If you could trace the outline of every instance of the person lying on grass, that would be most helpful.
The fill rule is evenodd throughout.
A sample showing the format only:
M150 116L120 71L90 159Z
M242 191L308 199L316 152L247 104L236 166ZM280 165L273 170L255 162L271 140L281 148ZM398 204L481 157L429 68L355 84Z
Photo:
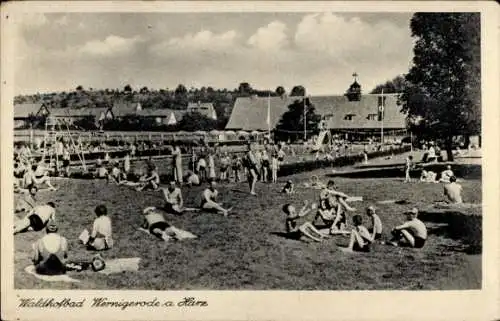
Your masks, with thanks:
M451 176L453 177L450 177L450 182L444 185L444 196L446 197L446 201L449 203L454 204L461 204L463 203L462 194L461 196L462 190L462 186L456 182L457 180L455 176Z
M156 190L159 188L160 180L159 175L155 167L156 166L150 166L147 174L140 178L140 185L136 187L136 191L141 191L145 189L149 189Z
M340 247L341 250L345 252L370 252L370 246L374 240L372 236L367 229L363 224L363 220L361 215L353 215L353 223L354 227L351 232L351 235L349 244L347 248Z
M382 239L382 232L383 228L382 223L380 217L376 214L376 210L373 206L369 206L368 208L367 206L366 212L367 216L371 219L372 226L369 230L371 233L371 237L373 241Z
M422 248L425 244L427 237L427 229L425 225L422 221L418 219L418 211L415 207L410 211L405 213L407 217L407 221L403 224L396 227L391 231L392 237L388 244L395 246L402 246L418 248Z
M80 237L82 241L87 247L88 250L92 250L99 251L111 249L113 246L112 229L112 225L111 220L107 214L107 209L105 205L98 205L94 211L97 217L94 221L92 231L88 238L85 236L88 235L88 231L84 230Z
M218 195L218 192L216 188L217 184L215 180L209 180L209 187L205 189L202 193L201 198L201 203L200 208L203 210L213 212L222 213L226 217L231 209L224 209L221 204L217 203L216 199Z
M312 240L319 242L324 238L327 238L327 236L323 234L318 230L308 221L300 225L298 224L299 219L309 214L312 210L316 209L316 204L312 203L311 208L308 208L308 203L306 200L303 207L298 214L293 204L286 203L282 208L283 212L287 215L285 224L287 236L293 239L300 240L304 236Z
M68 243L66 238L57 233L58 232L58 228L56 224L51 222L46 228L46 235L45 235L33 244L33 254L32 261L35 267L36 273L43 275L59 275L67 273L65 264L68 256Z
M437 174L435 172L431 171L422 170L420 180L420 182L429 183L437 183L438 181L436 179Z
M24 218L15 222L14 227L14 235L20 233L30 231L40 231L47 226L49 221L54 222L55 220L55 204L52 202L48 202L47 204L35 206Z
M183 214L183 200L182 193L180 188L176 186L175 180L170 180L168 188L162 188L163 193L165 201L165 211L172 214L179 215Z
M294 193L294 185L292 181L290 180L288 180L285 184L282 190L281 189L281 193L287 194L291 194Z
M454 174L452 170L451 169L451 165L447 165L447 169L441 172L440 182L447 183L449 183L452 176L453 178Z
M167 222L161 212L160 212L154 207L148 207L143 210L144 220L140 228L147 230L151 234L165 241L174 240L180 240L186 238L196 238L196 236L186 231L184 231L173 226L168 223Z

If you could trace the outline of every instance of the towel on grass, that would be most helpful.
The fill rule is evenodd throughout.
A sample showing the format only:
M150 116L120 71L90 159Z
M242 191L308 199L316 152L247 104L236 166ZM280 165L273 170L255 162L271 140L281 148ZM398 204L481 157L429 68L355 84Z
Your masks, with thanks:
M171 226L170 229L174 231L178 240L187 239L193 239L197 238L197 236L187 231ZM148 234L151 235L150 231L146 229L142 228L139 228L139 230Z
M25 268L25 272L34 276L38 279L49 282L67 282L72 283L70 282L78 283L81 281L76 279L75 279L66 274L60 275L43 275L36 273L35 267L34 265L30 265Z
M139 264L141 259L136 257L137 258L122 258L105 260L105 266L104 270L99 271L98 273L106 274L106 275L128 271L139 271Z

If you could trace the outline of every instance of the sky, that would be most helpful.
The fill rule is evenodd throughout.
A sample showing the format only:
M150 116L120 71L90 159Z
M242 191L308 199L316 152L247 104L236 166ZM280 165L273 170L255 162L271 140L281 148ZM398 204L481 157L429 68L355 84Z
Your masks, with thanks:
M222 13L29 13L18 17L15 51L15 94L29 94L73 90L79 85L96 89L121 88L128 84L137 89L146 86L152 89L168 88L175 89L179 83L189 87L237 88L239 83L248 82L255 89L274 89L281 84L288 92L296 85L303 85L310 95L343 94L352 81L352 75L355 71L365 93L379 84L407 72L411 63L413 43L409 27L411 13L337 13L333 12L303 13L266 12Z

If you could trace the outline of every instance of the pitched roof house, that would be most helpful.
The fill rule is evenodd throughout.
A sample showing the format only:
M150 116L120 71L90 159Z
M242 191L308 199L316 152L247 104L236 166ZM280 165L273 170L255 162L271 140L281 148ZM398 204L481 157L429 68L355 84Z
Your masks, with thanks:
M332 130L341 129L359 129L367 130L380 128L382 124L379 113L382 102L380 95L362 95L359 100L349 100L347 96L343 95L336 96L316 96L308 97L312 105L314 105L316 113L324 117L327 121L327 127ZM232 130L267 130L267 115L268 105L270 105L270 122L271 128L276 127L282 115L288 110L288 106L297 101L301 102L305 101L303 97L241 97L236 100L234 107L226 128ZM384 113L383 122L384 128L391 129L402 129L406 128L406 115L400 112L401 107L397 105L397 94L384 95Z
M188 102L187 112L190 113L197 112L207 117L212 119L217 120L217 116L213 103L203 103L199 102L195 103L194 102L190 102L189 104Z
M22 120L26 119L30 117L30 115L36 116L40 116L49 114L49 110L45 104L41 103L28 103L24 104L15 104L14 107L14 120Z

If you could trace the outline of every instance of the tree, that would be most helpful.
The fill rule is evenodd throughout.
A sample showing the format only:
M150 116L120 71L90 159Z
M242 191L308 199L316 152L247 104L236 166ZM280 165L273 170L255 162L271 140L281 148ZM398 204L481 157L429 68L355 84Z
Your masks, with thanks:
M452 147L453 137L459 135L469 136L480 133L481 126L480 93L480 13L415 13L411 19L410 26L412 34L415 39L413 65L405 78L408 84L400 98L403 111L408 112L410 118L420 118L423 125L434 138L444 138L448 159L453 161Z
M278 96L282 96L286 94L286 91L283 86L278 86L275 91Z
M241 94L245 95L249 95L253 93L253 90L249 83L245 82L243 82L239 84L238 91Z
M76 91L82 91L83 90L83 86L79 85L76 87Z
M380 84L375 87L370 93L373 94L379 94L383 91L388 94L391 93L402 93L406 87L406 81L404 76L400 75L397 76L391 80L385 82L384 84Z
M310 103L309 99L298 99L288 106L288 110L282 116L277 126L276 125L275 138L282 140L286 140L290 139L294 141L303 137L304 125L304 108L306 108L306 128L308 137L318 134L319 130L319 124L321 120L321 115L316 114L314 105Z
M132 92L132 88L131 85L127 84L124 88L123 91L127 93L131 93Z
M306 94L306 90L303 86L299 85L298 86L294 86L291 91L290 96L305 96Z
M201 113L194 112L192 113L188 113L184 115L182 119L179 123L179 130L190 131L195 131L199 130L208 131L215 129L217 126L217 121L213 119L209 118Z
M179 84L175 90L175 96L179 96L183 97L187 95L188 91L186 87L182 84Z

